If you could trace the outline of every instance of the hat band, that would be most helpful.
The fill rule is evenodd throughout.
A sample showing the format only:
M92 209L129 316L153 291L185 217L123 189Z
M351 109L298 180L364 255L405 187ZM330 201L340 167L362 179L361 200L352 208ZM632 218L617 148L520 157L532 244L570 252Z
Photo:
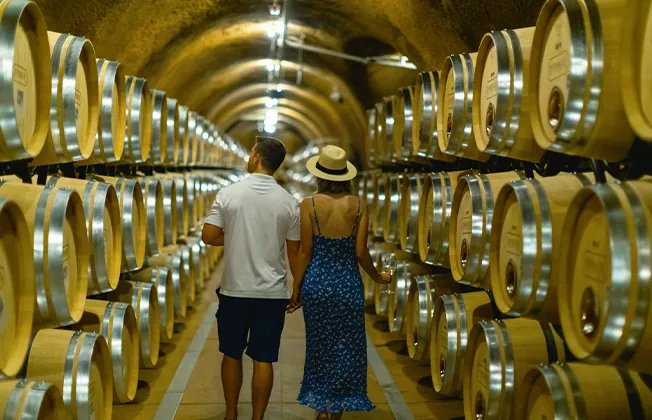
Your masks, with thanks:
M344 175L348 173L348 168L346 167L342 169L330 169L323 166L318 162L316 164L316 168L325 173L329 175Z

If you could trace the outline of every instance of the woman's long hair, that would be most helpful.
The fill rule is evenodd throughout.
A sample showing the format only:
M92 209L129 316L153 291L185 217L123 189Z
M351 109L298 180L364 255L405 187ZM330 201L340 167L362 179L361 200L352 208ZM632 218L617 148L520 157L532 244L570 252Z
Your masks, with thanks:
M317 192L321 194L331 194L335 195L340 194L346 194L344 193L352 194L352 185L350 181L334 181L317 178L316 177L316 181L318 190Z

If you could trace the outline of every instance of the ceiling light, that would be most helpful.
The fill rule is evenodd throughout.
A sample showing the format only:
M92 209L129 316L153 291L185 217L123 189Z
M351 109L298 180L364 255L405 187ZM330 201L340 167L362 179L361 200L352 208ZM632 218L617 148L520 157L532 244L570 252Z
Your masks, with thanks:
M264 128L265 132L272 134L275 133L276 129L276 126L274 125L265 125Z
M281 7L277 4L275 3L269 6L269 11L270 15L275 16L279 16L281 12Z

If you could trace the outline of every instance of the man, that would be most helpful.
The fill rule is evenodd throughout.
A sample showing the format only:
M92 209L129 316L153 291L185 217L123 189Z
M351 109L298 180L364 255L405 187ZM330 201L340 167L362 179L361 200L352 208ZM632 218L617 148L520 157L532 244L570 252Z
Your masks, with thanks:
M216 315L217 319L220 350L223 355L221 374L226 404L226 420L237 420L237 405L242 382L242 355L244 351L253 361L254 367L252 389L253 401L253 420L262 420L267 406L273 385L273 363L277 362L286 309L289 302L289 296L286 280L285 252L286 248L291 267L295 267L299 250L300 226L298 202L278 184L272 176L284 161L286 152L282 142L270 137L257 137L248 162L248 171L251 175L243 181L220 190L205 222L201 238L206 244L225 247L225 267L221 286L218 290L219 308Z

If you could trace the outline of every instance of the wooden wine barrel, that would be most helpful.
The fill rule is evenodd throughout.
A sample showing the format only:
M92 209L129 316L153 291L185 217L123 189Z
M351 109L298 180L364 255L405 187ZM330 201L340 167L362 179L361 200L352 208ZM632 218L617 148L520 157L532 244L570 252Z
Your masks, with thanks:
M88 282L89 248L82 201L78 193L73 190L52 188L15 182L19 178L9 179L4 178L7 182L0 184L0 198L15 202L23 213L29 230L29 237L33 238L34 272L37 310L34 315L34 327L41 328L63 326L77 322L81 317L87 292Z
M449 267L448 239L454 191L460 178L470 173L469 171L460 171L456 172L446 172L425 174L419 201L418 220L417 226L418 230L417 239L420 259L427 264Z
M106 340L110 354L113 380L114 401L121 404L133 401L136 395L139 374L138 370L140 353L139 348L140 335L135 312L132 306L126 303L95 300L87 300L85 306L83 315L79 323L71 327L75 329L99 334Z
M393 154L398 160L406 162L412 157L412 151L413 147L412 142L413 107L412 106L414 99L414 86L399 89L395 96L394 119L394 123L392 136Z
M187 165L190 153L189 118L188 119L190 111L187 106L180 105L179 108L179 155L178 159L180 165Z
M150 157L152 137L152 116L153 100L147 79L132 76L128 76L126 80L126 105L127 107L125 143L126 147L123 156L124 161L137 163L144 162Z
M145 203L140 182L136 179L119 178L106 176L102 175L99 179L109 183L114 186L119 199L123 233L122 240L123 251L122 254L122 271L125 272L137 270L143 266L144 259L146 251L147 235L147 219Z
M186 173L184 176L185 181L187 194L186 195L187 199L188 217L188 230L193 232L200 219L198 209L199 211L200 190L199 192L198 186L195 182L194 178L190 174Z
M634 372L612 366L595 366L579 363L568 363L534 367L526 375L518 391L513 412L515 418L527 420L544 419L590 419L600 420L623 419L645 419L652 418L652 396L649 380Z
M396 250L394 255L397 259L397 264L396 271L392 274L392 279L389 285L389 296L387 309L387 313L390 332L404 332L405 326L406 310L410 285L411 280L413 276L424 274L429 271L425 268L412 262L410 254Z
M601 184L582 189L573 199L565 219L559 250L560 256L553 281L557 284L559 313L566 341L571 352L580 359L595 363L626 365L630 369L644 373L652 373L649 361L649 350L652 346L652 314L648 309L651 300L650 289L652 267L650 261L652 229L652 183L648 180L615 184Z
M178 220L177 193L175 180L171 178L160 178L163 189L164 227L163 231L164 239L164 246L175 245L177 240Z
M197 124L199 115L193 111L189 111L187 119L188 119L188 129L187 129L189 140L188 139L189 145L188 158L187 165L191 166L196 163L197 153L199 145L198 144L199 139L197 135Z
M444 294L454 293L460 290L460 284L454 281L450 274L437 274L433 275L416 275L411 278L405 312L405 334L409 357L413 360L420 362L426 362L429 358L431 325L434 313L435 302L438 297Z
M149 282L131 281L121 281L117 289L106 296L111 300L131 304L135 312L140 334L140 368L151 368L156 367L159 358L160 338L161 332L159 299L156 285Z
M419 199L422 188L422 180L420 174L407 174L402 177L402 181L400 185L398 218L399 226L399 242L402 249L407 252L415 254L418 250L418 221Z
M374 187L375 183L374 179L379 179L379 173L372 173L364 178L364 201L366 201L369 214L368 231L369 236L374 237L375 235L373 228L372 215L376 216L378 209L378 199L374 192ZM211 206L211 202L207 201L207 206Z
M481 174L474 174L465 176L459 180L454 193L449 232L449 255L452 272L456 280L477 287L490 287L490 282L488 276L490 235L491 231L495 200L501 187L511 181L520 179L519 173L512 171L503 173Z
M195 265L192 247L185 245L178 245L176 250L174 251L169 247L170 251L182 255L184 267L184 271L187 277L187 286L188 298L187 302L189 306L194 307L196 302L196 297L198 288L197 272L200 268Z
M652 56L650 49L650 38L652 26L652 20L650 16L650 0L641 0L627 5L625 12L625 20L628 24L623 25L622 44L620 63L620 70L622 87L623 101L629 122L639 137L649 142L652 138L652 108L650 101L648 86L652 84L652 75L648 70L649 57Z
M208 279L208 271L206 263L206 252L205 247L202 247L202 243L200 239L195 237L189 237L186 242L188 247L190 247L192 252L188 255L192 256L192 265L194 268L195 283L196 293L204 289L204 284Z
M466 360L463 373L463 393L465 418L493 418L497 417L510 418L517 391L520 387L528 370L539 365L565 360L564 343L551 324L523 318L492 321L479 321L472 329L468 339Z
M147 219L147 229L146 252L149 257L158 254L159 250L163 248L164 242L165 220L172 218L165 213L170 213L170 209L164 206L163 188L160 179L152 177L144 177L139 179L145 204Z
M434 160L446 162L452 162L457 159L453 156L445 154L440 151L438 145L438 132L437 128L438 106L439 84L439 72L426 71L417 75L412 107L413 118L412 129L412 155L421 160Z
M375 107L366 111L367 117L367 128L366 149L369 157L369 161L373 163L375 162L376 153L375 148L376 122L376 109Z
M120 63L103 59L98 59L96 65L99 76L99 92L100 104L98 120L98 127L92 155L84 164L109 163L120 161L124 152L124 136L126 125L126 88L124 70Z
M443 295L435 299L433 319L431 324L430 349L431 372L435 391L443 395L456 396L462 392L462 374L464 367L469 333L475 322L484 319L491 319L496 316L491 295L485 291L473 292L447 295Z
M44 147L31 163L33 165L42 165L81 161L89 158L92 154L98 127L99 106L98 91L98 74L96 64L95 52L89 40L67 34L48 32L52 64L52 91L50 109L50 129Z
M168 110L167 97L164 91L154 89L150 89L152 100L152 108L151 113L152 123L151 150L149 160L154 163L161 164L167 162L167 124Z
M119 202L115 188L110 183L54 176L47 179L46 187L69 188L75 190L82 198L88 236L89 268L89 279L87 291L87 295L95 295L113 290L117 285L119 280L122 257L122 225Z
M627 122L621 80L624 74L620 70L627 65L620 60L623 48L622 33L623 27L634 27L635 23L626 19L628 2L621 0L595 2L589 1L550 0L545 3L538 17L531 53L529 107L532 113L532 127L535 139L541 148L563 153L617 162L625 157L634 139L634 133Z
M590 174L573 175L567 174L547 178L516 181L506 184L501 188L496 200L490 238L490 278L497 306L504 313L515 316L524 316L544 320L559 325L556 285L553 280L560 256L557 249L564 233L563 228L564 219L573 198L582 188L591 184L594 179Z
M397 244L399 242L398 221L398 216L400 193L400 187L403 175L397 174L390 174L384 178L385 188L385 197L383 209L383 235L386 242Z
M383 163L385 159L385 149L386 149L384 140L385 138L385 116L384 101L375 104L376 126L374 137L373 141L375 145L375 160L377 164Z
M179 133L180 129L180 107L177 100L172 98L167 98L167 127L166 134L167 132L166 141L166 160L169 164L174 165L178 164L180 160L180 156L183 152L180 147Z
M3 97L4 102L0 110L0 161L9 161L34 157L41 153L49 133L50 125L49 117L52 85L52 73L46 24L41 11L36 3L19 0L5 0L0 3L0 21L4 38L1 44L0 58L4 64L5 69L11 69L11 74L5 73L0 85L5 93Z
M205 282L209 281L211 275L210 260L210 251L208 246L204 244L204 242L199 238L197 238L197 242L200 248L200 254L202 257L201 262L202 260L202 269L204 276ZM202 284L202 288L204 287Z
M438 104L439 111L437 116L438 142L440 150L446 154L484 162L488 160L490 155L479 151L474 138L472 119L474 68L478 53L464 54L451 55L446 58L441 71Z
M187 235L189 231L190 220L188 187L185 179L182 175L174 174L168 174L166 175L157 175L159 178L175 180L176 188L177 224L177 236L182 237Z
M369 219L372 232L372 236L383 237L383 219L385 202L386 198L385 193L385 176L379 174L374 176L372 182L373 192L374 198L372 207L369 211Z
M389 284L374 283L374 307L376 315L387 316L389 300ZM392 254L395 250L395 245L387 243L382 243L376 254L375 266L378 272L382 272L384 268L383 263L383 259L386 254Z
M0 224L2 231L0 238L0 315L3 327L0 331L0 374L9 377L16 375L20 370L27 353L35 311L36 295L34 280L34 250L27 221L22 210L14 201L4 198L0 198Z
M175 317L181 320L185 319L187 312L190 284L190 280L186 275L183 255L176 253L166 253L167 249L173 247L164 248L164 253L154 257L148 258L147 264L151 266L166 267L171 271L174 294L174 309Z
M75 331L46 329L38 332L32 343L27 363L27 378L31 380L38 380L50 382L62 391L63 400L65 405L70 411L73 419L87 419L110 420L112 416L113 392L113 380L111 358L110 352L105 339L100 334Z
M154 284L156 286L160 318L160 341L171 342L174 331L174 294L175 292L171 269L165 266L152 266L131 274L129 276L131 280L136 281Z
M386 97L383 99L382 126L382 138L380 138L378 142L382 144L383 160L386 163L390 163L395 162L396 158L393 145L394 119L394 108L395 102L394 97Z
M530 120L530 109L527 101L530 90L529 82L530 52L535 30L534 26L515 30L493 31L485 35L480 45L476 65L477 76L474 80L473 94L476 99L473 103L473 132L478 149L486 153L534 162L539 161L545 152L534 140Z
M204 163L205 151L205 146L207 139L207 122L202 115L198 115L196 120L196 124L195 133L196 139L197 149L194 154L194 161L193 159L195 165L200 165Z
M31 381L20 379L0 382L0 414L5 419L37 419L66 420L70 418L70 414L68 410L64 405L63 398L60 391L57 387L50 383L38 381Z

